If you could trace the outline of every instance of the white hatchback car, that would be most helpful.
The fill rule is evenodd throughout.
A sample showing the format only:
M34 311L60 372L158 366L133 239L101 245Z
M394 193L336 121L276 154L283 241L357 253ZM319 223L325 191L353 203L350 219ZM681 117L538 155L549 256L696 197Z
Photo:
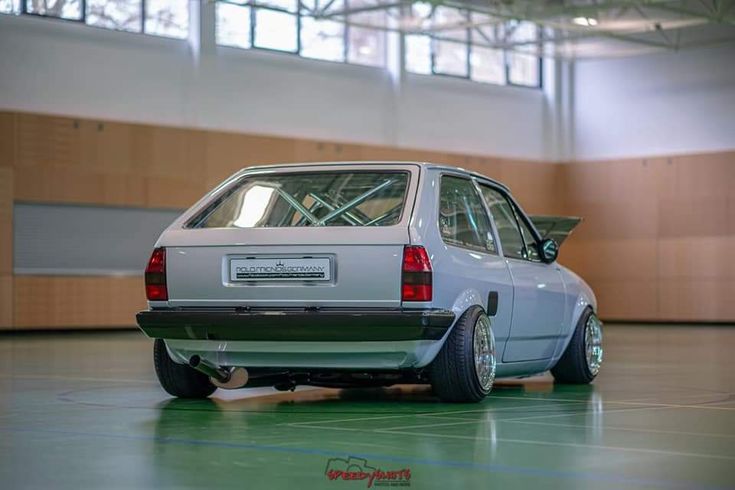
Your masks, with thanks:
M482 175L447 166L420 163L354 162L252 167L234 174L179 217L159 238L145 273L149 310L137 314L138 326L155 341L154 356L157 375L165 391L177 397L207 397L217 388L272 386L284 390L303 384L332 387L385 386L400 383L430 383L441 400L458 402L479 401L491 391L495 377L526 376L550 370L558 382L589 383L597 375L602 359L602 335L593 293L581 278L555 262L559 243L579 220L572 218L528 218L505 186Z

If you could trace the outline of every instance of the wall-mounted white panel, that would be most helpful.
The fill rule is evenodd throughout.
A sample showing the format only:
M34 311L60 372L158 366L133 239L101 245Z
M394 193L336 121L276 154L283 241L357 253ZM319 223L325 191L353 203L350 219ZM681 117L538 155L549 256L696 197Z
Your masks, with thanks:
M14 207L14 274L69 275L87 275L142 274L155 242L162 231L179 215L179 211L68 205L16 203Z
M610 159L731 150L735 148L735 43L711 48L697 49L620 59L582 61L575 63L574 92L574 133L575 160Z

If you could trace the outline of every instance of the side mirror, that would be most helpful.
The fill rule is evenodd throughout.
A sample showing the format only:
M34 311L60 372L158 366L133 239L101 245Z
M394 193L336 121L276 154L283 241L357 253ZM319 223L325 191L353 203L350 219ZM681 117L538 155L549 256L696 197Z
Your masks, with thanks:
M546 263L551 263L555 261L558 257L559 247L556 241L552 239L548 238L541 241L539 245L539 252L541 260Z

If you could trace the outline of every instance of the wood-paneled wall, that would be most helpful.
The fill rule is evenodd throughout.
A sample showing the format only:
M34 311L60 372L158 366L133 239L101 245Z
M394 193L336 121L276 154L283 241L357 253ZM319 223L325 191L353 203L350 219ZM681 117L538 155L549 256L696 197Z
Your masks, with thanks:
M177 128L0 111L0 328L54 328L134 325L134 313L145 305L140 278L35 276L12 276L12 205L14 201L72 203L161 208L185 208L226 177L244 166L267 163L351 160L412 160L442 162L478 171L507 183L527 212L543 214L571 214L585 217L585 221L562 248L561 261L586 278L597 292L602 317L628 320L735 321L735 262L730 259L735 240L735 152L606 162L548 163L511 160L489 156L448 153L322 141Z
M13 298L12 291L13 287L12 266L13 254L12 248L13 240L13 227L12 223L13 213L13 202L14 170L13 165L15 152L14 141L14 124L13 117L9 114L0 113L0 330L12 328L13 322Z
M0 112L0 328L74 328L134 325L134 314L144 307L143 289L139 278L39 276L12 276L12 201L86 204L162 208L186 208L226 177L245 166L268 163L354 160L418 160L442 162L479 170L515 186L518 195L530 211L550 210L556 201L552 199L558 165L502 159L475 155L435 152L323 141L176 128L24 113Z
M584 217L585 221L562 248L561 261L582 275L592 286L598 297L601 315L607 319L673 321L735 321L735 182L735 152L718 153L616 161L575 163L563 166L566 195L566 212Z
M145 308L144 286L142 277L17 276L14 282L14 325L17 329L40 328L48 329L69 328L91 328L131 326L135 324L134 314Z

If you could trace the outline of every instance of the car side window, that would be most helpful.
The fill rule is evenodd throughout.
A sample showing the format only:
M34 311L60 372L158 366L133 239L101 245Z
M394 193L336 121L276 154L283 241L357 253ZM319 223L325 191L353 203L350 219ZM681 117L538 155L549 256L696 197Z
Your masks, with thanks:
M488 186L482 185L480 187L483 196L495 222L499 239L503 249L504 256L511 258L522 259L528 259L525 243L520 229L518 224L518 220L513 207L503 194Z
M523 220L520 215L518 210L514 205L514 208L525 244L526 248L527 258L528 260L540 262L541 260L538 251L538 246L537 241L533 238L533 234L530 229Z
M456 246L486 253L497 254L497 248L494 241L490 219L487 214L480 197L470 179L444 175L441 179L440 193L439 224L440 233L445 243Z

